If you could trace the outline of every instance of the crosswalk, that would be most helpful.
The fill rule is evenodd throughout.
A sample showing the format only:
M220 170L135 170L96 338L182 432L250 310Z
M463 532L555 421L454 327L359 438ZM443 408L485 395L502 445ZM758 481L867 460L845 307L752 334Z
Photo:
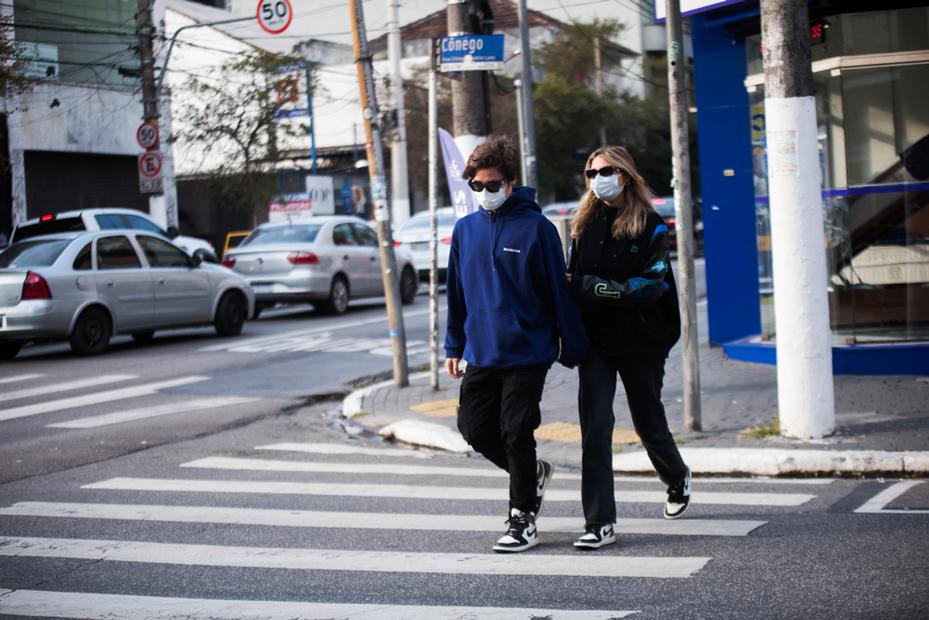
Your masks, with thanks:
M737 480L697 481L692 513L676 522L641 515L658 515L666 495L654 479L617 477L620 544L591 554L575 550L569 543L582 529L578 474L559 472L546 496L546 514L538 519L543 545L525 554L499 555L489 552L490 543L501 533L507 486L499 471L480 461L356 443L272 443L236 448L235 454L207 453L165 464L148 476L97 476L72 483L58 499L49 492L0 505L0 562L27 569L31 562L88 562L99 572L114 571L128 579L121 588L59 586L17 587L0 579L0 614L31 617L163 619L172 618L363 618L386 619L537 618L599 620L627 617L641 611L617 599L604 609L566 595L560 607L534 606L538 593L563 579L665 581L696 579L717 561L716 553L765 527L764 514L807 504L818 497L809 491L830 481L771 482L757 481L748 486ZM363 597L346 595L347 590L307 589L284 596L243 588L238 596L209 595L207 574L218 579L224 573L271 584L292 574L298 583L337 573L347 583L366 583ZM432 589L431 599L413 605L374 588L378 579L445 579L449 587ZM491 600L505 605L485 605L479 596L464 604L456 591L481 578L509 579L479 583L534 584ZM622 542L638 535L692 549L693 553L647 553ZM185 597L155 587L171 571L183 573ZM709 536L714 554L701 553Z

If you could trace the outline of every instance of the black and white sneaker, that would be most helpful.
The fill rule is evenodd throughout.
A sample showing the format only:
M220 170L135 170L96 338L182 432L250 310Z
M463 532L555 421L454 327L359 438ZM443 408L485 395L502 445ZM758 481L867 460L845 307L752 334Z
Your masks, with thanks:
M691 471L688 469L686 476L681 482L668 487L668 498L664 510L664 517L671 520L681 517L688 507L691 499Z
M549 461L537 460L537 494L535 515L538 517L540 513L545 491L553 475L554 471L553 465Z
M599 526L587 526L585 533L574 542L574 547L581 549L597 549L607 545L615 543L616 539L612 523Z
M535 546L539 543L535 519L535 515L513 508L507 521L508 530L493 546L493 551L510 553L525 551Z

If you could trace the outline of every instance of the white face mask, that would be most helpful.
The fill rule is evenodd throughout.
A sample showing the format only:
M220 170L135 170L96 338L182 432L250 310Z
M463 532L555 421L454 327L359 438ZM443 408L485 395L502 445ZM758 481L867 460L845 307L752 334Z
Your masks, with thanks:
M597 175L590 183L590 190L600 199L606 201L610 201L615 199L622 193L624 186L618 184L618 174L607 176Z
M488 211L494 211L500 207L506 200L505 186L503 186L496 192L491 192L486 189L480 192L472 192L479 205Z

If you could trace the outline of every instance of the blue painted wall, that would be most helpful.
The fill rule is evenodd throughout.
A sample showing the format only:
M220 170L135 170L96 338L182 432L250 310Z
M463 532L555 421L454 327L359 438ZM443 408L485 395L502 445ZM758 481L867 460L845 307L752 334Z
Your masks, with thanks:
M715 345L761 333L757 254L748 95L743 84L747 70L744 41L732 39L721 26L708 27L705 15L695 15L691 20L695 67L698 142L703 210L710 342ZM734 171L734 176L724 176L726 169Z

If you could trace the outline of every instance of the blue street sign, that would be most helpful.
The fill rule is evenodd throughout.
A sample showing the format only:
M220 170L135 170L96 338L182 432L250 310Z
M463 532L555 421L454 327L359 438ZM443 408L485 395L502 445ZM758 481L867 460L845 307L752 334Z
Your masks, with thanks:
M442 38L440 42L440 68L441 72L477 70L498 70L503 68L504 52L504 34L494 35L461 35Z
M274 113L274 119L293 118L309 116L309 111L305 108L297 108L293 109L281 109Z

